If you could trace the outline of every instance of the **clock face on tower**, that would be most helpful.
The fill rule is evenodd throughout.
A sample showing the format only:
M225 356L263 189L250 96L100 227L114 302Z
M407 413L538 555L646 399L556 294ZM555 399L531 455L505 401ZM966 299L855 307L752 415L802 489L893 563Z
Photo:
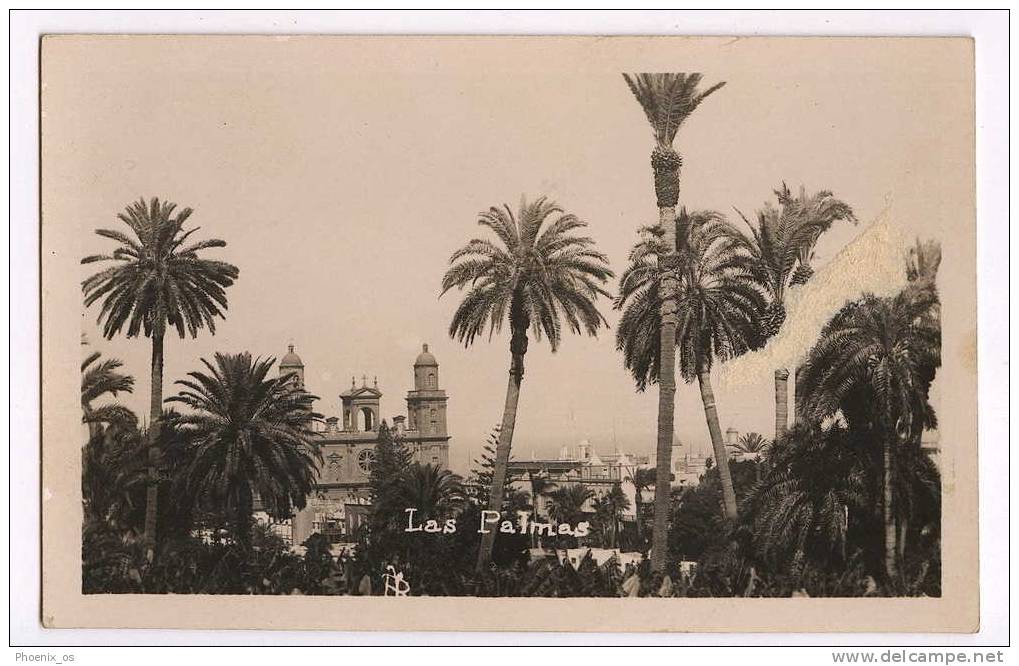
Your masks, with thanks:
M373 450L369 449L365 449L360 452L357 457L358 468L365 474L370 474L372 464L374 463L375 455Z

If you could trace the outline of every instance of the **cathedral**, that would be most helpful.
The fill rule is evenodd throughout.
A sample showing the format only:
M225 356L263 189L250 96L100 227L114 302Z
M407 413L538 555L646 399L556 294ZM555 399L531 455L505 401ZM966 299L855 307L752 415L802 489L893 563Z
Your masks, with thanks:
M352 542L356 530L366 517L369 504L368 484L381 417L381 393L376 379L370 386L365 375L359 387L353 378L350 388L339 395L340 416L328 416L319 440L322 458L314 489L304 508L292 520L291 544L300 545L314 532L322 533L334 543ZM407 414L393 416L388 426L412 453L412 461L444 468L448 466L447 397L439 383L438 362L425 343L413 366L414 382L406 397ZM303 388L306 367L291 345L279 365L280 376L292 375Z

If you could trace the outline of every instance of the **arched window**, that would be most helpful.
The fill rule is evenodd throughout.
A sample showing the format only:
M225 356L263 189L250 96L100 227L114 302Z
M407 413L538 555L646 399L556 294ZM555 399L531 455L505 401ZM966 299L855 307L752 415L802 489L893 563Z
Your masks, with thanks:
M364 428L365 433L374 429L374 415L372 411L369 407L363 407L361 410L363 418Z
M426 387L429 389L437 389L436 377L434 372L429 372L428 374Z

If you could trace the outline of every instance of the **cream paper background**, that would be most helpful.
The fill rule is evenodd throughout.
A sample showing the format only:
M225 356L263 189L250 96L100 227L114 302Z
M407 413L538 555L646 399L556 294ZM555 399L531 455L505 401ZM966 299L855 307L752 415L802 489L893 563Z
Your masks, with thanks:
M973 43L966 39L722 38L635 38L193 37L61 36L45 38L42 51L43 471L43 619L45 626L423 630L744 631L972 631L977 628L975 248L973 141ZM944 483L943 597L939 599L602 599L580 600L435 598L390 599L346 597L86 596L80 595L80 418L77 394L81 323L80 281L82 245L97 223L80 212L91 204L89 186L108 165L81 150L81 133L102 131L109 142L138 132L139 128L105 126L88 106L73 105L68 90L88 90L88 68L106 65L107 75L117 76L118 62L180 56L180 66L199 69L213 60L236 66L281 48L290 65L313 68L337 60L369 77L396 71L440 69L505 76L613 75L623 71L705 71L709 80L775 68L820 70L838 78L849 65L877 68L901 82L901 105L909 110L909 122L927 128L927 141L910 145L909 160L930 173L903 197L931 202L930 214L897 221L894 207L868 228L871 239L886 223L900 226L889 238L922 234L942 240L944 254L939 280L943 304L943 366L939 372L941 457ZM846 77L839 88L845 96L874 95L865 77ZM855 266L853 277L861 286L873 282L872 268L850 255L846 265ZM910 90L936 91L937 105L910 106ZM595 124L596 104L574 122ZM875 165L845 165L859 177ZM741 155L754 155L754 145L742 144ZM223 99L222 104L243 104L244 100ZM298 155L281 155L281 161L298 160ZM875 137L890 129L874 126Z

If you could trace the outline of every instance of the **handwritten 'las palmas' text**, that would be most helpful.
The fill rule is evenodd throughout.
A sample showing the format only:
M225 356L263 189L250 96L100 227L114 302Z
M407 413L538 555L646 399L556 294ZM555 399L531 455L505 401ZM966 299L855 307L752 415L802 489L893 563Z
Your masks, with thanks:
M500 513L496 511L484 510L481 512L478 533L488 533L494 531L506 534L532 534L540 536L573 535L571 536L582 537L589 535L589 523L586 521L578 522L575 526L565 523L530 521L530 514L526 512L517 512L518 517L517 521L507 520L500 520ZM416 508L405 508L408 522L404 532L414 532L451 534L457 532L457 518L450 518L443 521L428 519L421 522L415 521Z

